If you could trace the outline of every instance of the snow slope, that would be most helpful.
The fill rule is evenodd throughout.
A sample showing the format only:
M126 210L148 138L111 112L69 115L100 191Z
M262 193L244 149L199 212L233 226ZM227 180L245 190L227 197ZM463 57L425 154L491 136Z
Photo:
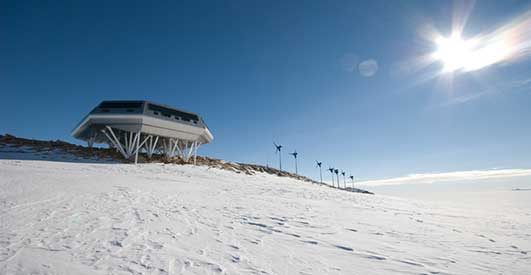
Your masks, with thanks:
M267 174L248 175L204 167L155 164L144 165L75 163L23 160L0 160L0 274L393 274L531 274L531 209L502 209L498 212L473 211L382 196L351 193Z

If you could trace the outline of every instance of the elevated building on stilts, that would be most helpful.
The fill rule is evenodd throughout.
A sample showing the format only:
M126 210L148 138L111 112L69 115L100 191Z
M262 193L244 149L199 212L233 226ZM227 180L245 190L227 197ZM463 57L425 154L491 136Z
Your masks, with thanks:
M87 142L90 148L95 143L103 143L115 148L127 159L138 161L138 152L144 152L150 157L154 154L164 154L168 157L180 157L185 161L189 161L192 157L195 161L198 146L212 142L213 136L200 116L168 106L147 101L103 101L84 118L71 133L73 137Z

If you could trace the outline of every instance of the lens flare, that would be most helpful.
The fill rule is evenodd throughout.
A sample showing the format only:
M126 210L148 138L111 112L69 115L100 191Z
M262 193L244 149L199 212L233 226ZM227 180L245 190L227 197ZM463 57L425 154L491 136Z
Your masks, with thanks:
M528 12L509 23L489 33L478 35L470 39L464 39L459 31L452 33L449 37L445 37L439 34L434 34L432 40L436 47L436 51L432 53L431 57L433 61L441 62L443 66L442 73L457 72L466 72L478 70L501 62L515 60L527 56L531 53L531 14Z
M462 39L459 34L453 34L450 38L445 38L441 37L436 41L437 49L432 55L433 58L442 62L444 66L443 71L448 72L453 71L467 67L470 63L469 57L474 54L474 46L475 46L473 41L467 41Z

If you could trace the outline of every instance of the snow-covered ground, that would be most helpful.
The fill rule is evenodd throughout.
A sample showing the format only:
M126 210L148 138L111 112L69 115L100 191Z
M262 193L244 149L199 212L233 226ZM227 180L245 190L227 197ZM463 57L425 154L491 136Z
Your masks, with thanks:
M0 274L312 274L531 274L531 209L500 209L496 211L475 211L382 196L351 193L267 174L247 175L204 167L152 164L139 165L79 163L0 159Z

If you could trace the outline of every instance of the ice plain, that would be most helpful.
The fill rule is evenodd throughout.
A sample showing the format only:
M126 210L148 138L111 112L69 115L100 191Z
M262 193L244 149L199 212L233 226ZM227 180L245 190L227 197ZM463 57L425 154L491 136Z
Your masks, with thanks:
M384 196L350 193L293 179L260 173L250 175L201 166L188 165L91 163L6 159L0 160L0 274L531 274L531 209L500 209L496 211L480 211Z

